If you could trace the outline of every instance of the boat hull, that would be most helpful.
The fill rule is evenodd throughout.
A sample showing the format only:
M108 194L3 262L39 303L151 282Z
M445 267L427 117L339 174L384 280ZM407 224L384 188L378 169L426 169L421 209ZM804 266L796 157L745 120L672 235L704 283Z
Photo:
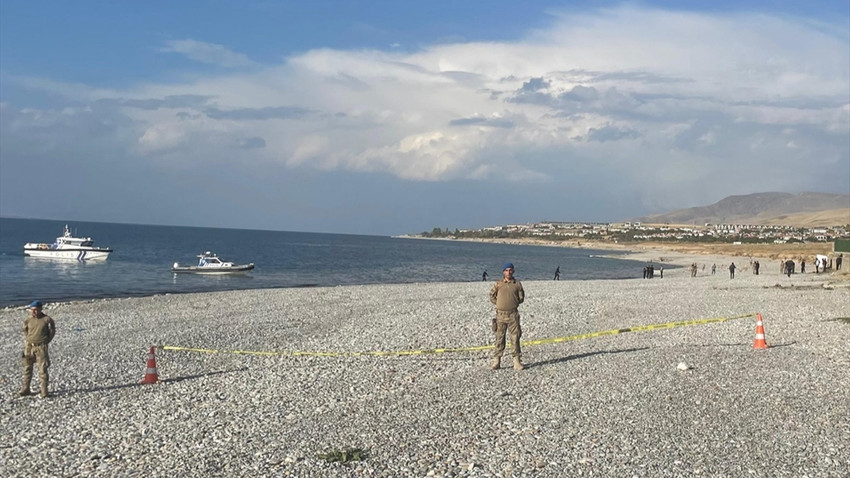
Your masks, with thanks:
M112 251L111 249L72 248L62 249L55 249L24 246L24 255L36 258L67 260L78 261L95 261L106 260Z
M254 263L249 263L251 264L237 265L226 267L213 267L191 266L178 266L171 269L173 273L189 273L210 275L217 274L231 274L244 273L254 269Z

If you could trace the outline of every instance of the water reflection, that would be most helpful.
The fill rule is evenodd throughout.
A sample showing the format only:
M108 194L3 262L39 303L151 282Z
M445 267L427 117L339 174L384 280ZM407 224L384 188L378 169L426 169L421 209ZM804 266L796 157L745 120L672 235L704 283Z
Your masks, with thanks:
M104 262L100 261L94 262L70 260L66 259L33 257L26 256L23 260L23 265L24 271L38 273L42 272L55 273L66 276L73 277L89 272L100 270L108 265Z
M172 273L172 284L176 285L180 284L183 285L208 284L225 285L238 284L238 281L253 280L253 276L248 273L209 274Z

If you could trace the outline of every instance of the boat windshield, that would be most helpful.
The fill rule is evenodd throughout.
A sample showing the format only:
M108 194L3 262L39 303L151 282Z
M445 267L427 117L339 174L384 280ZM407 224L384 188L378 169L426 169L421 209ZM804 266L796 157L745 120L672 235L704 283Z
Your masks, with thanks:
M212 256L202 256L199 261L199 266L220 265L221 263L220 259L218 257Z

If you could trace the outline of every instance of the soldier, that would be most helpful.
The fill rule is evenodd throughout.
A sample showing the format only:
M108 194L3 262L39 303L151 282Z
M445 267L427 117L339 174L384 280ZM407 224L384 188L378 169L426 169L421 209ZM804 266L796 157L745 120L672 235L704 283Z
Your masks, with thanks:
M496 370L500 368L501 358L505 348L506 332L510 334L512 349L514 370L523 370L524 366L521 360L520 338L522 333L520 323L520 316L518 312L518 305L524 302L524 291L520 282L513 277L514 267L512 263L506 263L503 267L503 278L495 282L490 292L490 300L496 307L494 360L490 368Z
M48 369L50 362L48 351L48 345L55 335L55 325L53 319L42 313L43 302L35 300L29 306L30 316L24 321L22 330L24 334L25 346L22 354L23 374L22 387L18 395L22 397L31 394L30 387L33 369L33 365L37 363L40 382L40 396L44 398L48 397L48 390L49 380Z

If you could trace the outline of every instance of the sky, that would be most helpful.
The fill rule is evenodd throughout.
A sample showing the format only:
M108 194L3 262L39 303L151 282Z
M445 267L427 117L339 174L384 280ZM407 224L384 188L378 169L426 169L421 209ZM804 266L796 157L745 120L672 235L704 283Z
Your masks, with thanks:
M850 4L846 1L584 1L432 0L412 3L389 0L89 2L3 0L0 4L0 216L89 221L383 235L543 221L615 221L713 203L728 196L770 191L850 194Z

